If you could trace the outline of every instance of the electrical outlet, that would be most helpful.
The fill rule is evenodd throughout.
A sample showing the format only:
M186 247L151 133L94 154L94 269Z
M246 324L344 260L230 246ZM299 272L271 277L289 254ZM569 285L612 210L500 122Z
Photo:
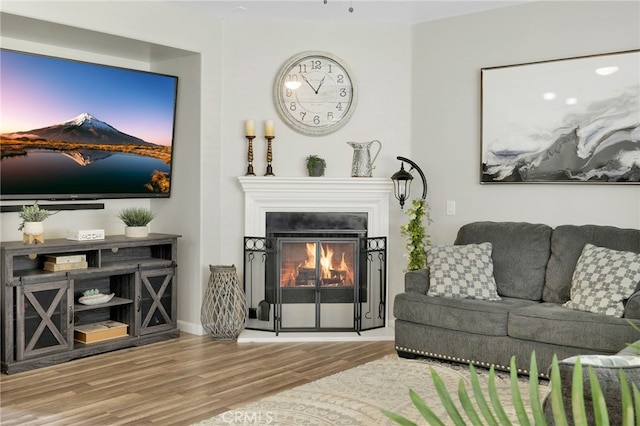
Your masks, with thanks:
M449 215L456 215L456 202L453 200L447 200L446 205L446 214Z

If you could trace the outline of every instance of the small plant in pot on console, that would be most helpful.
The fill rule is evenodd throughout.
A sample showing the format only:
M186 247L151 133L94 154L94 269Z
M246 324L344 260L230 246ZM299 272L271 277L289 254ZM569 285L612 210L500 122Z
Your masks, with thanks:
M155 214L151 210L140 207L131 207L120 210L118 217L125 225L125 236L130 237L146 237L148 234L148 224L155 218Z
M23 231L23 243L29 244L38 243L44 243L44 226L43 221L53 214L53 213L48 210L41 208L36 201L33 206L22 205L22 211L18 214L22 221L18 229Z

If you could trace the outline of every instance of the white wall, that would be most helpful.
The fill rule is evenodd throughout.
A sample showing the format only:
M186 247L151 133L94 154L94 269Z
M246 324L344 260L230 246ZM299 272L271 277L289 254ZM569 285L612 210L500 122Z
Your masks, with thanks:
M255 119L257 136L254 142L254 170L257 175L264 175L266 167L266 142L263 138L263 121L269 119L275 120L275 129L273 171L278 176L307 176L304 159L311 154L318 154L327 160L326 176L350 177L353 150L346 142L380 140L383 146L373 173L373 177L389 177L401 167L395 156L410 156L411 102L411 31L408 25L331 24L312 22L293 23L288 22L224 21L224 52L222 154L225 160L220 176L222 180L221 225L219 235L226 247L218 262L242 265L244 202L244 195L236 177L246 173L247 142L244 136L244 119ZM272 86L280 66L292 55L309 50L328 51L338 56L348 64L355 75L360 93L355 113L345 127L327 136L315 137L301 135L286 127L277 114L273 103ZM398 204L392 203L391 232L397 234L391 241L389 269L391 294L395 294L403 289L403 246L398 237L399 220L403 219Z
M431 229L435 243L451 243L460 225L474 220L525 221L550 224L603 224L640 229L640 185L515 184L479 185L480 151L480 68L619 51L640 48L640 2L605 2L545 1L532 3L471 15L416 25L414 29L414 81L412 144L414 160L421 162L429 180L433 221ZM456 200L457 216L445 215L446 200Z

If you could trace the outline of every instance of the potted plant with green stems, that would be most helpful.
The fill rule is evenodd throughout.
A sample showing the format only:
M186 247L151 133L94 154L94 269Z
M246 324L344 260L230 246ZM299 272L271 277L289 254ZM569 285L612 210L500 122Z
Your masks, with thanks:
M416 199L412 201L412 207L406 210L406 213L410 218L408 222L400 227L401 235L406 238L406 248L408 251L408 259L407 270L410 271L422 269L426 266L427 257L426 252L426 248L430 243L430 239L427 230L427 225L430 221L428 207L427 203L425 199Z
M318 177L323 176L326 166L326 161L322 158L316 155L309 155L306 159L306 165L308 172L309 176Z
M511 425L500 400L495 382L495 374L493 365L489 370L488 387L489 405L481 388L475 368L469 364L473 399L480 413L477 412L468 393L463 379L459 381L458 394L462 411L457 407L437 372L431 367L433 384L448 415L456 426L467 425L462 417L461 411L465 413L473 425ZM576 426L588 424L585 403L583 368L578 356L573 369L571 384L571 413L564 408L560 370L557 356L553 355L551 370L550 402L553 420L553 424L561 426L568 425L568 415ZM533 418L531 423L520 393L515 357L510 358L510 376L511 404L515 409L519 425L548 425L539 393L538 372L535 351L531 354L529 382L529 408ZM637 384L633 382L629 383L622 369L618 371L621 401L622 425L631 426L640 424L640 391ZM598 378L592 366L588 366L588 373L594 417L596 426L606 426L610 424L605 397ZM409 390L410 398L424 419L431 425L445 425L444 420L438 417L414 391ZM382 409L383 414L398 424L405 426L413 426L417 424L398 414ZM640 353L640 346L636 344L627 345ZM628 320L627 322L636 330L640 332L640 328Z
M44 226L43 221L53 214L52 212L39 206L37 201L31 206L23 205L19 217L23 220L18 229L23 231L23 243L29 244L40 243L44 243Z
M442 380L435 370L431 369L432 379L439 397L448 415L456 426L467 425L460 412L465 414L473 425L512 425L499 398L495 380L494 367L490 368L488 382L489 405L483 392L475 368L470 364L470 373L472 394L479 413L474 406L463 380L459 383L458 394L462 411L457 407ZM587 420L583 388L583 377L582 366L578 357L572 376L572 410L569 414L564 407L559 367L557 358L554 354L551 370L551 389L550 394L554 425L568 425L567 415L573 419L573 424L586 426ZM530 411L533 418L531 422L525 408L519 388L515 357L511 357L510 370L510 384L512 403L518 418L518 425L547 425L539 393L538 375L534 352L531 358L529 384ZM619 375L623 417L622 424L631 426L635 425L634 417L640 414L640 391L635 383L629 384L621 369ZM596 426L610 425L605 398L593 368L589 365L588 369ZM410 398L424 419L431 425L445 425L444 419L438 417L414 391L409 390ZM416 426L414 422L398 414L382 409L383 414L398 424L405 426Z
M125 225L125 236L130 237L146 237L148 234L148 224L155 218L155 214L149 209L141 207L131 207L120 210L118 217Z

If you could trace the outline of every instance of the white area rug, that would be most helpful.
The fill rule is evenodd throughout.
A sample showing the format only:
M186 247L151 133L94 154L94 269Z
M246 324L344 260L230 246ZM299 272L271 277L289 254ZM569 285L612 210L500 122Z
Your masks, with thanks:
M468 366L422 359L410 360L400 358L395 355L389 355L383 358L277 394L227 412L198 424L202 426L219 425L327 426L332 425L348 426L365 425L394 425L380 411L384 409L400 414L419 424L426 424L409 398L409 389L415 390L442 419L448 419L433 385L429 368L433 367L444 381L453 399L457 402L457 391L460 380L465 381L468 394L472 393L469 377ZM510 404L509 373L496 373L496 384L502 396L501 400L507 413L514 422L517 418ZM529 401L528 378L520 378L520 391L527 406ZM486 397L488 370L476 368ZM546 387L546 382L541 382L541 398Z

